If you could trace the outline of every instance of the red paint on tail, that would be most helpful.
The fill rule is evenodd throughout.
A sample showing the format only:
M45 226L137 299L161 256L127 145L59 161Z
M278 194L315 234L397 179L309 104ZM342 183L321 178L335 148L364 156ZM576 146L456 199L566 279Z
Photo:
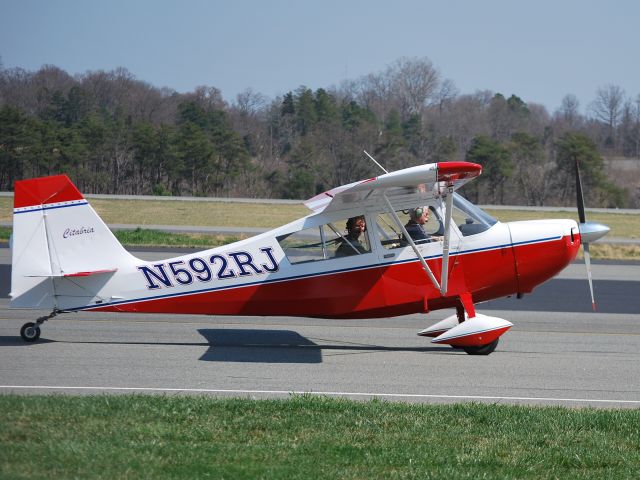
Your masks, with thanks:
M80 192L66 175L58 175L56 176L44 177L26 180L16 181L14 193L14 208L19 208L65 202L69 201L80 200L84 198Z

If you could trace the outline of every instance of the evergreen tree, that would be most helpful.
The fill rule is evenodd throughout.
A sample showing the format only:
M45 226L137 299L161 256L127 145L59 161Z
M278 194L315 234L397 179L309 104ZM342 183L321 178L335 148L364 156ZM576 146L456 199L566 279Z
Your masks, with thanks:
M563 201L570 201L570 196L574 196L576 187L575 174L575 166L577 161L580 171L585 199L588 203L603 204L613 207L620 207L625 206L625 191L610 182L607 178L604 171L604 162L594 142L582 133L568 132L561 137L556 144L557 152L557 177L561 187Z
M323 123L325 125L337 122L338 118L338 109L336 103L335 98L323 89L318 89L315 94L315 102L316 118L319 123Z
M516 179L518 183L519 191L525 196L528 204L535 205L544 205L547 194L549 190L551 170L550 162L547 162L544 153L542 144L537 138L524 132L518 132L512 136L511 141L506 146L509 151L517 172Z
M317 118L315 99L311 90L303 87L298 90L295 100L295 105L296 127L297 131L300 136L304 136L310 133L316 124Z
M474 139L471 147L466 156L467 161L480 164L483 168L483 173L479 180L484 179L484 183L488 183L490 196L491 203L502 203L504 199L504 187L505 183L511 176L513 172L513 165L510 158L509 152L497 142L486 136L479 136Z
M289 180L285 194L285 198L305 199L311 197L317 193L315 188L316 180L315 164L316 152L310 142L306 141L300 144L292 153L289 165Z
M32 131L32 125L29 119L20 109L9 106L4 106L0 108L0 186L2 190L8 190L13 188L13 183L17 180L23 178L25 171L25 165L28 161L29 151L31 147Z

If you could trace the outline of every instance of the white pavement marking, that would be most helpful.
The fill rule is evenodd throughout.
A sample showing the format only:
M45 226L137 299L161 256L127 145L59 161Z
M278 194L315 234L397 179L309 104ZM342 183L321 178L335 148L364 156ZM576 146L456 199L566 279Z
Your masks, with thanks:
M14 385L0 385L0 389L28 390L32 389L53 390L77 390L100 391L158 392L165 393L207 393L249 395L290 395L295 394L304 395L351 397L395 398L422 399L487 400L556 402L595 403L632 404L640 405L640 400L595 399L583 398L526 397L506 396L447 395L427 394L419 394L344 392L302 391L226 389L178 388L148 387L124 387L86 386L36 386Z

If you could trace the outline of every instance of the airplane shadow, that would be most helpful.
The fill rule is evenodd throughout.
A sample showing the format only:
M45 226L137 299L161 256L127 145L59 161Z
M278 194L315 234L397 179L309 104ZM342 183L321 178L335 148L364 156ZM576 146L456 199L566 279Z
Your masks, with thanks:
M208 341L210 348L200 359L204 361L219 362L286 363L322 363L322 351L321 347L307 338L294 331L288 330L229 329L201 329L197 331Z
M52 343L55 341L41 338L36 342L32 343L26 342L19 336L0 336L0 346L31 346L44 343Z
M213 362L278 363L323 363L322 353L331 351L346 354L395 352L414 352L418 353L435 352L451 354L458 353L447 346L397 347L368 344L318 344L294 331L288 330L253 329L199 329L198 331L205 339L201 342L156 342L134 341L69 341L41 338L35 343L24 342L20 336L0 336L0 346L32 346L49 343L120 345L208 346L209 348L198 360Z
M348 353L385 352L401 351L406 352L426 352L431 351L448 352L454 352L447 347L389 347L366 344L350 344L346 345L324 344L318 344L294 331L288 330L234 329L201 329L197 331L206 338L211 346L208 351L199 359L204 361L221 362L281 363L322 363L322 351L336 351Z

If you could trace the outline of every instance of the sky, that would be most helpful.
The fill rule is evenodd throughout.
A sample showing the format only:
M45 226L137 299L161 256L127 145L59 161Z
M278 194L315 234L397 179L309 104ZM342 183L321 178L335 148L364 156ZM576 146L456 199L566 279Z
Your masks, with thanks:
M0 60L5 69L19 67L32 72L49 63L73 74L124 67L138 80L186 93L201 85L217 87L227 101L233 102L237 94L249 88L272 99L303 85L312 89L327 88L372 73L380 73L399 58L429 58L444 78L453 80L461 95L483 90L521 97L525 102L542 104L553 114L568 93L577 96L583 114L595 97L597 89L611 84L621 87L629 98L636 99L640 94L640 42L637 31L640 20L640 3L636 0L527 0L438 0L227 0L0 0Z

